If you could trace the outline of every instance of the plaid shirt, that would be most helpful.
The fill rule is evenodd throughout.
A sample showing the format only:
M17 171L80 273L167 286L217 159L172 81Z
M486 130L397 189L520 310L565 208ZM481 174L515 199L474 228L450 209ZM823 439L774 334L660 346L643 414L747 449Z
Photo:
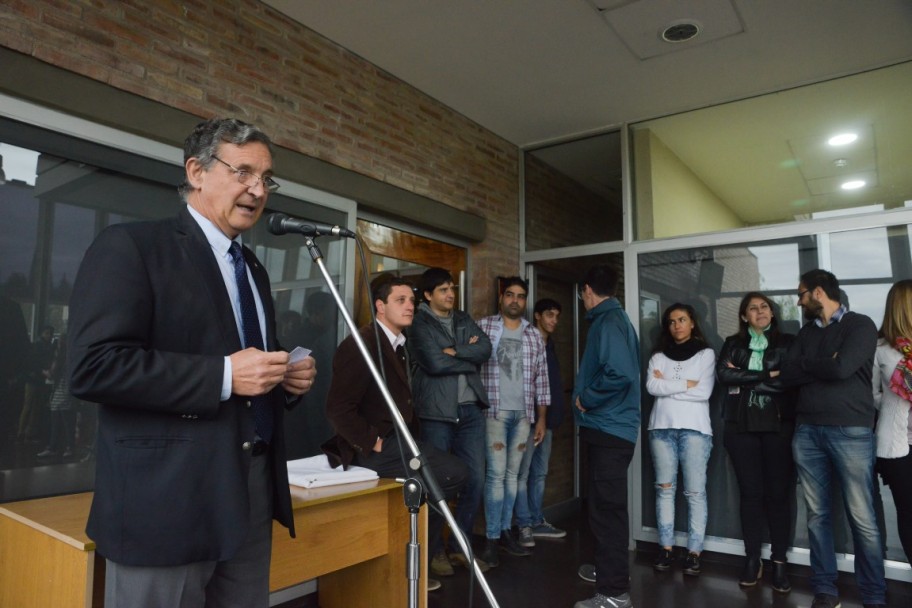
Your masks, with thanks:
M521 320L523 353L523 385L526 414L530 421L535 420L535 406L550 406L551 399L547 363L545 349L540 332L524 318ZM484 411L487 417L496 418L500 405L499 382L499 367L497 359L497 350L504 327L502 315L495 315L480 319L478 325L488 335L492 345L491 358L482 365L481 378L489 397L490 407Z

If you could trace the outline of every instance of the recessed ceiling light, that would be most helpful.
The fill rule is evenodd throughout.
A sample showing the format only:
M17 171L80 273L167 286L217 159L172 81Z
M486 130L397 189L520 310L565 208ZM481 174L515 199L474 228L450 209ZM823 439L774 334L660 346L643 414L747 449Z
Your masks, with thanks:
M845 168L848 164L848 160L843 158L839 158L834 160L833 163L836 167L841 168Z
M858 136L854 133L844 133L832 137L828 140L828 144L832 146L839 146L846 145L852 143L857 140Z
M854 190L862 188L867 184L864 180L852 180L844 183L840 186L844 190Z
M699 35L702 28L698 22L686 20L673 22L661 31L660 35L663 40L670 43L678 43L687 41L692 39Z

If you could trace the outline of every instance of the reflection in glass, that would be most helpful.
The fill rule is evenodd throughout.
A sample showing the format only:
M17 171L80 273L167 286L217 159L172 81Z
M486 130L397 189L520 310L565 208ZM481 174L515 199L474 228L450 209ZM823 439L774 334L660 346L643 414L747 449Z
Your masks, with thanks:
M912 97L912 61L835 80L640 123L632 127L636 238L644 240L819 218L902 208L912 197L912 172L908 171L912 117L907 108ZM837 148L828 143L832 136L849 131L856 139ZM855 181L864 187L845 190L844 184Z
M524 181L526 249L530 251L619 240L623 238L623 229L620 132L614 132L528 151L524 155Z
M782 332L796 334L804 322L797 304L796 289L801 274L816 267L827 268L830 261L850 309L872 318L879 327L882 320L886 295L893 282L908 277L912 256L910 252L909 226L899 226L828 233L757 243L747 243L640 254L638 258L641 314L640 325L641 350L645 358L654 346L658 328L651 313L677 301L688 303L696 307L705 334L718 353L722 339L737 332L739 302L745 291L762 290L775 302ZM740 538L737 483L722 444L721 393L711 399L711 419L714 435L714 445L708 469L708 493L710 517L707 535L726 538ZM887 491L881 491L884 507L888 558L907 561L898 539L892 495ZM648 450L642 450L642 469L644 476L642 505L654 505L653 469ZM852 553L851 536L843 514L837 512L835 528L837 552ZM796 501L795 546L807 548L808 544L804 505L799 493ZM648 507L643 512L645 526L656 527L655 514ZM647 421L652 405L652 399L643 396L643 419ZM675 530L687 530L686 520L678 519ZM863 267L869 269L866 273L857 273L852 270ZM686 509L680 503L678 513Z

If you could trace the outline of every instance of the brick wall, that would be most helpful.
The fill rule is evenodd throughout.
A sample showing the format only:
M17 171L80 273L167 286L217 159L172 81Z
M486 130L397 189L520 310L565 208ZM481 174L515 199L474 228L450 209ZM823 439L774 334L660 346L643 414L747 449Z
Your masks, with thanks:
M486 241L472 246L471 311L484 311L493 298L493 276L515 274L518 270L518 148L385 72L255 0L4 0L0 8L0 45L80 75L202 117L229 114L260 125L281 146L484 217L488 221Z

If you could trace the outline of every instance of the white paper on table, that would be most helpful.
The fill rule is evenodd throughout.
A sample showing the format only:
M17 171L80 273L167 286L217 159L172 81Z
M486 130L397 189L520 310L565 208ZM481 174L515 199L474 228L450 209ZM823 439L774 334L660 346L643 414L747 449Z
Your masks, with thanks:
M310 457L287 462L289 483L296 486L311 488L379 479L375 471L361 467L349 466L348 470L343 470L341 466L335 469L331 468L328 458L324 455Z

